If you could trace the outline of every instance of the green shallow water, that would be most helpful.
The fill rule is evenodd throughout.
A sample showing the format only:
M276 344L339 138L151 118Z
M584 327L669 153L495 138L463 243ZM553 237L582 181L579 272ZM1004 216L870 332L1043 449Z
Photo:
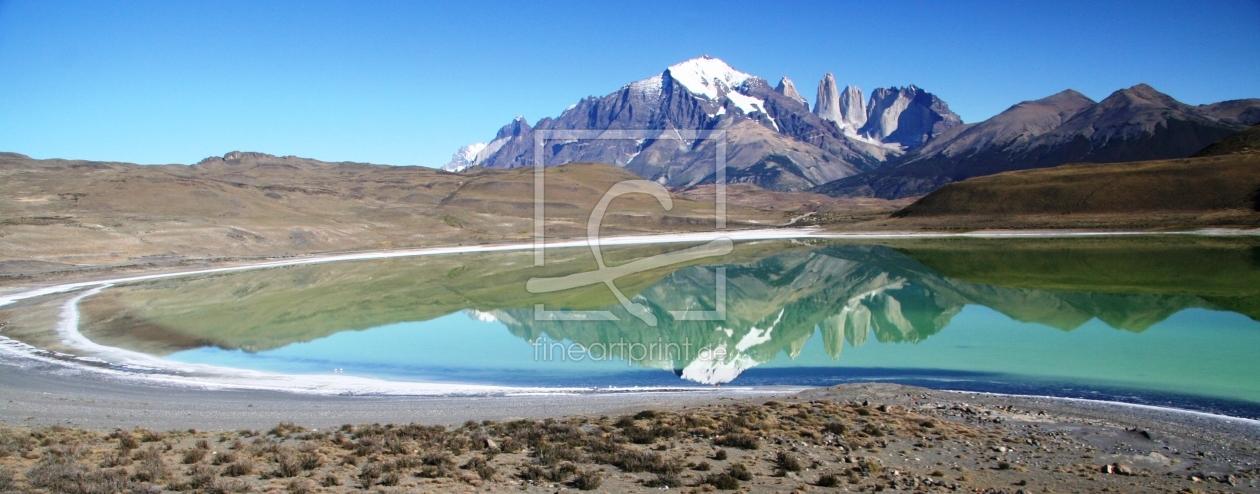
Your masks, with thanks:
M795 384L814 385L867 380L889 380L940 387L1093 397L1197 408L1251 416L1260 414L1260 321L1260 247L1254 238L1160 237L1156 238L908 241L868 243L778 241L739 244L730 255L633 274L615 281L626 296L656 316L655 327L625 309L603 284L540 295L524 288L529 278L562 276L596 269L588 249L549 251L547 267L533 267L532 253L464 255L291 267L190 279L154 281L114 287L84 301L82 332L96 342L143 351L175 360L298 374L342 373L394 380L440 381L533 386L674 386ZM560 321L536 317L539 303L548 311L605 310L619 321ZM680 248L674 245L609 249L610 266ZM677 310L713 311L725 306L721 320L679 321ZM719 272L725 279L724 298L716 289Z

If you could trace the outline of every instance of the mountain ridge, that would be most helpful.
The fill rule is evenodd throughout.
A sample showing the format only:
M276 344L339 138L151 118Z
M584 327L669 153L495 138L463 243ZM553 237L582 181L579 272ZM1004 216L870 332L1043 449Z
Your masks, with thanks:
M1260 99L1237 100L1197 106L1184 104L1146 84L1140 84L1114 92L1098 103L1071 89L1041 99L1022 102L980 123L953 127L925 145L908 153L889 166L815 187L812 191L839 197L876 197L889 199L924 195L949 183L1005 171L1051 167L1069 163L1102 163L1167 159L1187 157L1216 141L1260 121Z
M943 99L912 84L902 87L875 88L866 99L860 87L839 85L830 71L821 78L812 108L791 80L783 76L773 88L767 80L735 69L719 59L705 56L670 66L657 75L629 83L609 95L585 97L559 114L531 124L520 116L499 130L493 140L460 149L444 169L458 171L469 167L506 168L530 166L538 153L549 166L578 161L609 163L677 190L716 182L717 147L710 141L682 138L676 131L723 132L728 139L726 149L727 180L781 192L808 191L839 197L905 198L922 196L949 183L1005 171L1051 167L1069 163L1102 163L1183 158L1232 133L1260 122L1260 99L1243 99L1191 106L1142 83L1116 91L1097 102L1071 88L1040 99L1023 101L982 122L965 124ZM534 151L535 133L558 130L591 130L601 136L604 131L648 130L648 138L635 140L584 139L546 142L541 154Z
M868 135L814 114L789 79L783 78L775 88L762 78L739 71L718 59L706 56L678 63L653 76L630 83L604 97L586 97L556 116L541 119L532 125L520 118L500 129L495 138L469 160L467 150L461 149L445 169L454 170L475 166L503 169L534 165L534 132L561 130L647 130L659 133L656 138L617 141L593 139L548 143L542 152L548 166L577 161L602 162L624 167L645 178L676 188L698 185L715 173L716 148L702 140L667 139L677 130L724 131L729 139L726 164L729 175L771 190L788 191L804 189L880 167L890 159L901 154L961 120L936 97L913 86L888 90L904 100L898 105L883 105L889 114L865 123ZM850 102L850 109L864 107Z

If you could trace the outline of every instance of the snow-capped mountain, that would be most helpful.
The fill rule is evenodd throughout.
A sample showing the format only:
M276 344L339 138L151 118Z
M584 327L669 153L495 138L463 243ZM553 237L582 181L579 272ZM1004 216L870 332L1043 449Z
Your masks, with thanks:
M884 105L878 122L892 122L892 126L877 126L873 138L859 132L855 124L871 119L863 115L842 116L839 95L834 101L839 122L815 115L790 80L782 79L774 89L764 79L737 70L718 59L705 56L667 67L662 73L628 84L610 95L584 98L554 118L544 118L531 126L520 117L499 131L498 135L468 160L469 164L495 168L510 168L534 165L534 132L541 130L647 130L659 132L646 139L596 139L545 142L543 157L547 166L579 161L603 162L621 166L641 176L675 188L713 182L717 148L713 140L678 139L675 130L725 130L727 181L754 183L773 190L799 190L871 170L921 144L923 135L932 135L960 121L939 100L928 94L928 106L916 106L924 99L914 92L902 105ZM848 111L859 111L864 105L849 100L862 94L854 88L855 94L846 90ZM918 114L931 111L942 116L934 120ZM900 114L915 115L908 121L898 120ZM905 92L894 87L892 94ZM927 128L915 127L926 122Z
M471 166L475 166L477 155L487 147L487 143L480 142L461 147L452 157L451 161L441 168L446 171L457 172L463 171Z
M753 76L737 71L719 59L704 56L699 58L688 60L670 67L667 71L671 77L693 94L715 101L732 92L740 85ZM657 79L665 74L661 76L655 76L651 79Z
M776 191L810 190L836 196L871 196L891 199L925 194L950 182L1010 170L1053 166L1076 162L1109 162L1186 157L1223 136L1260 122L1260 100L1251 98L1190 107L1144 84L1118 91L1099 103L1070 90L1040 100L1023 102L980 124L966 126L942 99L916 86L876 88L867 100L857 86L840 88L831 72L821 78L812 110L791 80L782 77L773 89L763 78L737 70L717 58L705 56L667 67L662 73L631 83L604 97L587 97L553 118L544 118L532 126L519 115L487 144L461 148L446 169L459 170L473 165L505 169L533 165L536 130L654 131L645 139L590 139L546 142L541 154L548 166L580 161L610 163L671 187L680 188L715 182L716 144L713 140L681 139L680 130L725 132L727 183L751 183Z

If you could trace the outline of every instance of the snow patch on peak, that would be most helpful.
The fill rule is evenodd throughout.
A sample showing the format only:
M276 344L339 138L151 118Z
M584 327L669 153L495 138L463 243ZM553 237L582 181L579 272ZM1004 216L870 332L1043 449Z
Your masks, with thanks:
M499 322L499 318L494 314L490 312L485 312L473 309L464 309L464 314L472 320L482 322L489 322L487 323Z
M733 351L728 351L724 354L716 352L708 354L706 358L698 358L683 368L681 374L682 378L701 383L713 385L723 384L732 381L747 369L756 366L759 362L744 352L749 349L771 340L771 334L777 325L781 322L786 309L781 309L769 326L764 329L753 327L734 345ZM729 328L720 328L716 330L723 331L729 336L733 335L733 331Z
M477 155L487 147L487 143L479 142L461 147L452 157L451 161L442 167L443 170L453 172L460 172L476 164Z
M712 359L697 359L683 368L680 377L695 382L712 385L724 384L732 381L748 368L755 367L758 363L752 358L742 354L736 354L724 360Z
M781 309L776 318L768 327L763 330L754 326L750 328L749 332L736 344L736 348L739 352L743 352L753 347L771 340L771 333L782 319L786 309Z
M752 76L734 69L720 59L710 57L706 55L699 58L688 60L669 67L668 71L671 77L692 93L714 100L737 87Z
M755 112L767 113L764 108L764 101L758 98L749 96L736 92L731 92L726 94L726 98L730 100L735 106L743 111L746 115L750 115Z
M759 112L765 115L770 122L773 129L777 131L779 130L777 123L773 118L769 116L769 112L765 108L764 100L746 95L738 92L732 91L726 94L726 99L730 101L746 115L751 117L754 112ZM718 115L725 113L725 107L719 109Z
M628 86L632 93L636 93L648 97L656 97L661 94L663 82L663 78L661 73L652 77L631 83Z

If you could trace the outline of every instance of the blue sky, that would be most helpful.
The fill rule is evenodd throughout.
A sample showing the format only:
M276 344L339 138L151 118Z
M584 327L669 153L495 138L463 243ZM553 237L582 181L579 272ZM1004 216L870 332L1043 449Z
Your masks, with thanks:
M836 2L485 2L467 0L436 7L424 2L105 2L0 0L0 149L48 159L54 157L157 163L188 163L234 150L402 165L441 166L460 145L485 140L517 114L534 121L557 113L584 96L608 94L630 81L648 77L679 61L708 54L773 82L786 74L810 100L824 72L865 89L913 83L942 97L967 122L982 120L1018 102L1074 88L1097 100L1120 88L1143 82L1192 105L1260 95L1260 2Z

